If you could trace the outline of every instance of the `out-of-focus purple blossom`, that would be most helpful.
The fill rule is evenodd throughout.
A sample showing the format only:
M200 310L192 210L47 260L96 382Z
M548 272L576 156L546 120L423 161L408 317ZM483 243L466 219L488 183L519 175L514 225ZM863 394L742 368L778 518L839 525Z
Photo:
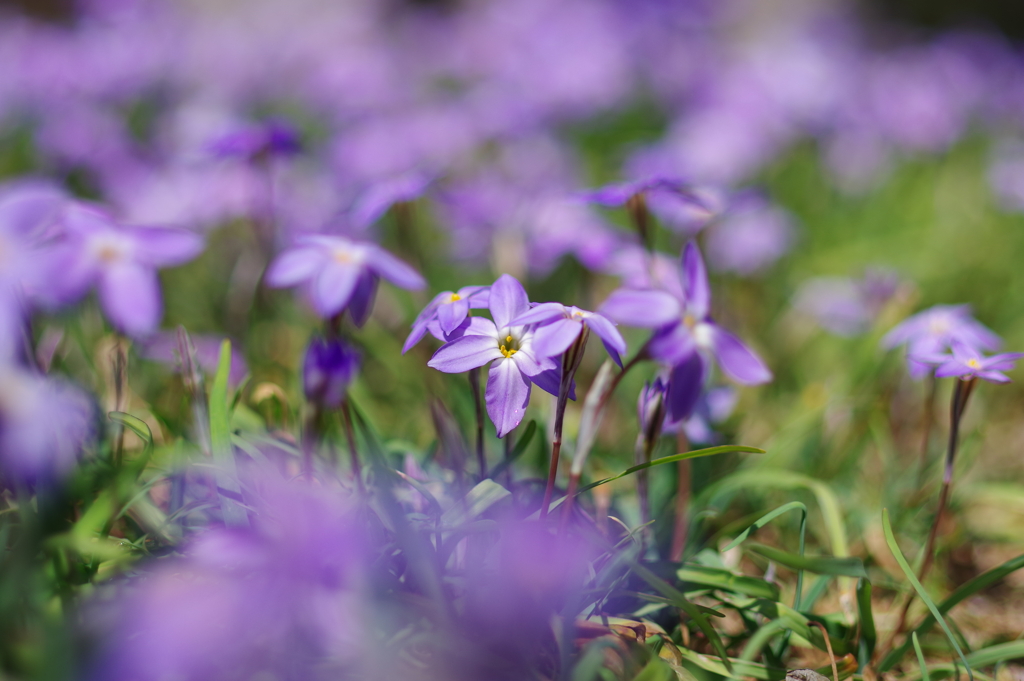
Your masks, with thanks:
M84 392L63 380L39 376L14 365L0 365L0 476L17 483L60 478L74 467L84 446L95 434L96 408Z
M681 270L677 259L660 252L652 253L637 244L625 244L614 254L603 271L620 278L624 289L656 289L668 292L680 299L685 298Z
M535 329L533 343L535 351L540 355L548 357L557 357L563 355L582 334L585 327L594 332L601 340L610 356L621 367L621 354L626 353L626 343L612 322L603 315L558 303L543 303L535 305L532 309L511 321L512 326L533 325Z
M210 153L221 158L233 158L254 161L297 154L301 149L301 142L296 130L282 121L273 120L260 124L248 125L226 133L211 141L208 146Z
M314 337L307 348L303 365L303 388L307 400L329 409L334 409L340 406L350 384L359 370L360 355L354 348L339 339L327 339Z
M364 230L373 224L395 204L411 202L423 195L432 182L431 177L422 173L411 172L375 183L363 192L356 200L350 212L350 220L353 227L358 230Z
M244 530L215 529L206 532L185 549L185 556L151 568L145 578L124 586L119 597L92 610L93 624L107 630L109 635L89 678L99 679L157 681L171 677L198 681L208 679L242 680L269 674L275 678L314 678L328 671L360 674L362 628L357 625L363 601L356 593L371 556L354 509L341 489L280 480L266 471L257 474L246 488L252 510L252 527Z
M900 279L894 271L878 268L868 268L861 279L841 277L819 277L810 279L802 284L794 299L794 308L814 317L821 326L832 333L842 336L852 336L866 331L887 303L896 293L900 285Z
M795 238L793 220L788 212L761 199L751 197L730 207L723 218L709 232L706 243L709 262L717 270L734 272L743 276L752 275L772 265L790 249Z
M958 341L953 341L950 354L926 354L912 355L911 359L926 364L936 366L935 377L957 377L963 379L980 378L991 383L1007 383L1011 381L1003 372L1012 370L1016 361L1024 357L1024 353L1002 353L986 357L977 349Z
M720 442L720 435L713 430L715 425L727 419L731 414L735 406L738 396L736 390L728 386L722 386L705 390L702 394L695 407L691 416L680 424L690 442L697 444L715 445ZM678 427L674 423L672 427Z
M489 298L489 286L466 286L456 292L446 291L439 293L420 313L412 325L412 329L404 344L403 355L420 341L428 330L438 340L446 341L467 319L470 309L488 308Z
M351 240L341 236L321 235L307 235L300 238L295 246L278 255L267 270L266 279L269 286L282 288L303 285L316 312L323 318L330 318L348 309L355 323L361 326L368 316L378 279L382 278L401 288L418 290L426 284L415 270L376 244Z
M427 365L446 373L461 373L493 362L489 371L485 394L487 412L496 428L498 437L502 437L517 426L524 416L533 383L557 395L557 380L552 385L541 377L543 373L553 371L557 365L550 358L537 354L534 348L534 330L528 325L513 325L513 321L530 309L527 295L521 284L507 273L498 278L490 288L488 305L494 321L478 317L469 318L470 324L464 335L445 344L433 356Z
M1024 211L1024 145L1019 142L1002 142L997 146L988 170L988 181L997 198L1004 209L1014 211Z
M725 374L737 382L753 385L771 381L771 373L760 359L737 338L716 324L710 316L710 288L702 258L695 244L688 243L683 253L683 274L684 298L666 291L620 289L614 292L602 306L601 311L613 320L627 325L655 329L654 333L646 347L650 357L672 368L669 385L669 415L676 422L690 415L702 390L706 373L706 355L715 357Z
M673 228L689 232L695 231L694 226L698 228L714 215L714 204L711 196L697 190L677 177L660 175L609 185L584 193L582 199L600 205L616 207L639 204L662 219Z
M589 270L599 270L604 268L620 246L622 240L591 208L578 202L559 197L550 199L543 199L528 207L521 213L528 239L528 260L531 272L543 275L549 272L563 255L572 255Z
M81 298L91 287L96 286L101 306L109 321L118 329L132 336L144 336L157 329L162 315L162 308L157 269L183 264L194 258L202 251L203 241L198 235L183 229L164 227L131 227L120 224L108 214L93 206L77 203L65 208L60 217L62 236L53 247L49 259L48 279L34 293L50 306L66 304Z
M158 332L138 341L136 345L137 351L141 357L170 366L175 371L181 371L181 359L178 355L179 351L179 341L177 332ZM214 375L218 367L220 352L224 337L212 335L190 335L195 351L195 358L202 370L209 375ZM231 368L228 381L231 386L238 386L247 374L248 369L244 356L238 349L235 343L232 343L231 360Z
M997 335L972 317L970 305L937 305L912 316L897 325L884 336L881 342L884 348L891 349L905 344L907 350L908 369L914 378L921 378L929 373L929 367L914 358L938 355L949 349L957 342L976 351L997 349L1002 341Z

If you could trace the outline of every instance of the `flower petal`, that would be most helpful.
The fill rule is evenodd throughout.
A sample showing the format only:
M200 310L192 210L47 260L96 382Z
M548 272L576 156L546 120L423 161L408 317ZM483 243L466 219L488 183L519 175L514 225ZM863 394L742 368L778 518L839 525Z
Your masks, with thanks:
M622 336L613 323L603 315L598 313L591 313L583 318L589 328L601 338L610 355L616 358L620 354L624 354L627 349L626 343ZM616 359L617 362L621 364L620 360Z
M681 318L682 310L679 300L670 294L663 291L620 289L613 292L600 308L600 312L613 321L630 326L645 328L657 328L668 324Z
M695 349L695 343L692 332L685 324L680 322L669 326L663 327L653 334L647 346L647 351L650 357L666 365L673 366L685 360Z
M715 354L722 369L729 377L738 382L748 385L755 385L769 382L772 378L772 374L759 357L737 338L719 327L714 326L713 342Z
M705 319L709 315L711 297L706 268L699 250L695 243L691 241L685 247L682 264L688 311L699 320Z
M356 265L331 262L321 269L317 277L313 280L311 290L313 306L321 317L328 318L342 311L349 302L355 289L363 269Z
M421 290L427 283L417 271L407 264L382 248L375 245L371 245L366 248L365 264L382 278L399 287L410 290Z
M670 423L675 423L690 417L693 413L704 387L705 367L705 359L694 349L683 361L675 365L671 370L666 398L667 402L667 411Z
M298 247L286 250L276 257L267 270L265 277L267 284L274 288L282 288L294 286L313 277L324 262L324 256L321 250L309 247Z
M504 359L494 363L489 372L485 395L487 411L496 428L498 438L502 437L519 425L523 418L528 404L531 390L531 383L520 371L515 361Z
M155 270L130 262L124 262L105 269L100 276L98 290L101 305L110 322L116 327L131 336L143 336L155 330L159 324L162 314L162 304L157 276Z
M583 324L578 320L562 318L546 325L537 328L533 336L532 349L537 355L552 358L560 356L576 341L583 329Z
M989 370L984 371L977 372L977 377L992 383L1007 383L1011 382L1010 379L999 371Z
M203 239L199 235L184 229L164 227L136 227L127 231L135 242L136 256L140 262L150 266L159 267L176 266L192 260L202 252L204 247Z
M529 300L524 288L518 280L507 274L502 274L491 287L489 301L489 305L495 325L499 329L507 328L515 318L529 311Z
M378 277L364 270L357 282L348 304L348 310L353 322L357 328L361 328L368 318L372 309L378 282Z
M550 302L536 305L526 313L520 315L511 321L510 325L514 326L530 324L539 324L552 321L567 316L566 306L555 302Z
M480 367L495 359L503 359L503 355L498 348L494 339L487 336L467 335L448 342L438 350L428 362L428 366L446 373L461 373L471 369Z
M553 396L557 397L560 390L561 374L561 367L557 367L553 369L548 369L530 377L530 379L535 385ZM576 400L576 383L573 379L569 388L568 398L571 400Z
M402 350L402 354L405 354L421 340L427 331L427 322L418 322L413 324L411 331L404 344Z
M453 302L440 304L437 309L437 318L443 332L447 334L452 332L456 328L464 321L469 311L469 300L461 299Z

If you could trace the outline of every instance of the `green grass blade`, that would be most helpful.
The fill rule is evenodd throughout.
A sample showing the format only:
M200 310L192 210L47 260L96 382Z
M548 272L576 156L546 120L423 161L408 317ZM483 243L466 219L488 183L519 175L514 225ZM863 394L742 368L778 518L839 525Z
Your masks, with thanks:
M857 597L858 618L860 625L860 635L858 643L858 659L859 667L862 671L870 661L873 654L877 640L877 633L874 621L871 599L871 582L862 577L858 582L856 591Z
M779 589L775 585L758 578L747 576L737 575L727 570L691 564L686 564L677 571L676 575L681 581L733 592L745 595L777 601L779 597Z
M939 612L944 614L967 598L985 589L1001 580L1008 575L1024 567L1024 553L970 580L959 587L938 605ZM911 644L908 640L902 645L889 653L879 665L879 671L883 672L889 670L905 656ZM921 635L925 633L934 625L936 620L930 613L918 626L914 631Z
M759 554L777 563L795 570L805 570L818 574L827 574L863 578L867 578L862 559L855 557L801 556L772 547L755 543L746 545L750 551Z
M807 511L806 506L800 502L790 502L779 507L763 516L752 524L724 548L722 552L728 551L738 545L749 537L754 532L760 529L777 517L791 510L800 510L805 518Z
M707 618L696 605L687 600L684 594L635 560L627 560L633 572L665 597L672 601L672 605L682 610L694 621L705 636L712 644L716 652L721 659L726 668L731 674L732 666L720 637L711 625Z
M691 451L668 456L631 467L619 474L605 479L594 482L579 489L577 495L594 488L622 478L637 472L656 466L691 459L731 452L756 453L765 453L762 449L739 445L725 445Z
M217 469L216 480L221 509L224 521L228 526L245 526L249 524L247 513L240 502L241 488L238 481L230 430L230 415L228 405L228 381L231 365L231 342L225 339L221 346L218 367L211 389L209 399L210 438L213 457Z
M886 542L891 552L919 596L929 609L946 634L957 654L965 666L969 677L973 681L973 672L953 634L938 609L917 578L899 548L892 531L887 509L883 509L882 522Z
M921 647L919 643L918 637L916 632L912 632L911 637L912 642L918 661L921 672L921 677L922 681L930 681L930 676Z

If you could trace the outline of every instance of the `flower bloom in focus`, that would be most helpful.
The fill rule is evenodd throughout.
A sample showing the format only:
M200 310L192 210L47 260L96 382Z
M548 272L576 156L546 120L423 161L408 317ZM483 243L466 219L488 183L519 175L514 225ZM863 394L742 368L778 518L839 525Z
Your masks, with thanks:
M550 358L538 354L534 348L534 329L527 325L513 325L514 320L530 310L527 294L520 283L508 274L498 278L490 288L489 308L494 321L479 317L472 317L464 335L445 344L433 356L427 365L446 373L460 373L492 363L489 371L485 394L487 411L500 438L520 424L529 401L532 384L536 382L545 390L551 387L540 374L556 369L556 365ZM557 378L554 391L557 395Z
M697 246L691 242L684 249L682 268L683 295L673 292L652 289L640 290L620 289L612 293L600 310L614 321L632 326L655 329L647 347L648 356L672 368L669 384L669 416L673 422L690 416L702 391L708 357L714 357L725 374L738 383L754 385L771 381L772 375L760 358L741 341L716 323L710 315L710 288L704 264Z
M110 322L121 331L132 336L143 336L155 331L162 317L162 305L157 269L179 265L194 259L203 249L202 237L183 229L166 227L131 227L119 224L112 217L96 208L77 203L67 207L60 218L63 235L51 252L49 281L40 283L36 295L53 307L81 299L92 286L96 286L101 307Z
M586 311L573 306L566 306L559 303L550 302L537 305L512 321L513 325L535 324L533 346L538 354L548 357L558 357L567 351L587 327L600 337L608 353L616 363L622 366L620 355L626 352L626 343L612 322L602 314Z
M330 318L348 309L356 326L361 326L368 317L378 280L382 278L401 288L415 290L423 287L426 283L415 270L376 244L353 241L342 236L311 235L301 238L297 245L284 251L271 263L266 275L267 283L273 287L284 288L304 284L315 311L323 318Z
M884 336L881 342L884 348L889 349L902 345L907 346L908 368L913 378L921 378L929 372L928 364L915 359L941 354L957 343L977 350L996 350L1001 344L1001 338L972 317L969 305L937 305L912 316L897 325Z
M917 361L936 366L935 376L939 378L948 377L967 379L980 378L991 383L1007 383L1011 381L1003 372L1012 370L1016 361L1024 356L1024 353L1003 353L986 357L978 350L961 342L953 342L950 354L920 355L911 358Z
M359 368L359 352L339 339L328 339L313 337L307 349L303 366L303 386L305 395L308 400L330 409L339 407L345 395L348 386L354 378Z
M488 308L489 286L469 286L460 288L457 292L443 291L432 300L417 317L402 350L403 355L420 341L427 331L442 341L450 340L453 333L463 325L469 314L470 309Z

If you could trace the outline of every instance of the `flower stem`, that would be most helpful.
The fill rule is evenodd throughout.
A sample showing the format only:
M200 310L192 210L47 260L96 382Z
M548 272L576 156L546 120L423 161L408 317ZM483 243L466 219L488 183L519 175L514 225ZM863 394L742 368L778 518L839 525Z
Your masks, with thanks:
M956 380L950 408L950 431L942 485L936 514L931 527L923 554L923 561L917 576L918 580L923 582L934 561L934 553L939 527L947 505L951 486L956 452L958 447L960 422L971 394L976 384L977 378ZM894 639L903 631L913 596L912 594L903 607L898 622L893 634Z
M484 451L484 417L480 386L480 368L474 368L469 370L468 377L473 396L475 408L476 430L476 453L481 481L487 477L487 469Z
M581 361L589 335L589 329L585 326L573 344L562 356L562 373L557 401L553 433L551 458L546 486L540 512L540 518L545 519L548 513L557 475L562 439L564 416L572 385L573 379Z
M347 398L342 402L341 409L341 413L351 461L352 472L360 492L365 497L366 491L362 477L360 460L359 460L349 404Z
M692 471L690 459L677 462L677 469L678 479L675 512L675 522L670 553L670 560L674 562L681 562L685 550L688 532L688 508L690 500L690 494ZM689 443L684 431L680 429L677 435L677 447L679 452L685 452L689 450Z
M918 488L922 485L928 461L928 453L930 441L930 436L934 421L935 405L937 398L937 380L933 373L929 375L929 382L922 420L922 438L920 452L920 461L918 475Z

